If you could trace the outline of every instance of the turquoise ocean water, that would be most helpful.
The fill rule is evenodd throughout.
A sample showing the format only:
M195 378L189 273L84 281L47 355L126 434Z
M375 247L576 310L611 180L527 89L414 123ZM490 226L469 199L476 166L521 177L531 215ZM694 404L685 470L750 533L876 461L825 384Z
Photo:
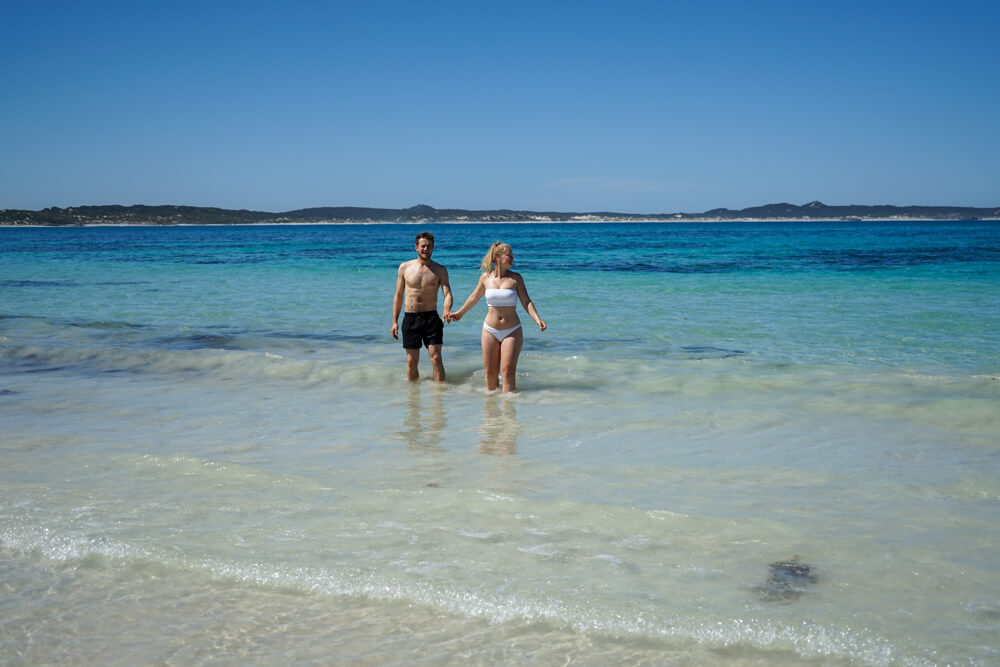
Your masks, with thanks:
M0 659L4 664L462 664L901 665L1000 664L1000 222L702 224L341 225L226 227L4 228L0 233ZM484 304L445 331L446 384L433 384L425 355L418 384L406 382L403 350L389 335L396 266L413 256L413 237L426 227L438 237L434 258L448 267L459 305L475 285L479 261L492 240L509 241L548 332L528 322L515 396L485 393L478 342Z

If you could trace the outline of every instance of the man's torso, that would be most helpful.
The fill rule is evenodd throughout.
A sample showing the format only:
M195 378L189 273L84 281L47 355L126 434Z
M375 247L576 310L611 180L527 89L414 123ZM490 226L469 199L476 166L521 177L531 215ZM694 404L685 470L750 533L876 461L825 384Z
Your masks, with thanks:
M437 309L437 294L441 284L440 271L442 267L434 262L424 263L418 260L412 260L404 265L403 275L405 284L405 312L423 312Z

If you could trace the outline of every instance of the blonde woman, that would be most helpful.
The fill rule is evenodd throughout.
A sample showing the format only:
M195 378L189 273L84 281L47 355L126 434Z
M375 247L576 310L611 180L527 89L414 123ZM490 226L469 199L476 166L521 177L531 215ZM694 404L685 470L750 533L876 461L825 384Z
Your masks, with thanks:
M535 307L529 296L522 275L511 270L514 259L511 247L497 240L491 247L484 257L481 266L482 273L475 289L460 309L450 314L450 321L458 321L485 295L488 308L482 331L482 350L487 389L491 391L498 387L498 376L502 377L503 392L512 392L516 390L516 373L517 363L523 343L523 332L515 305L519 299L528 314L537 324L542 332L546 330L546 324L539 316Z

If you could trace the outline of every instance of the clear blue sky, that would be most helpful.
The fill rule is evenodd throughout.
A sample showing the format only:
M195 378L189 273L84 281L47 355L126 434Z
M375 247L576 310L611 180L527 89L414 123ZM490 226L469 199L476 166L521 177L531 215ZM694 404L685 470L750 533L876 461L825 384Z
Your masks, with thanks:
M740 208L773 202L1000 206L1000 2L846 2L738 2L585 2L365 2L63 1L0 0L0 209L95 204L178 204L276 211L326 205L553 210L558 211L699 212L716 207Z

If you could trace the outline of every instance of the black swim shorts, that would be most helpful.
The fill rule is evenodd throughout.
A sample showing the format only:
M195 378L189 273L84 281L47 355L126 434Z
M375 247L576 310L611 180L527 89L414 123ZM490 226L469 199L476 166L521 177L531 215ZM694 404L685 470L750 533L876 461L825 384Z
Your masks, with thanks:
M443 345L443 322L436 310L416 313L404 312L401 330L402 334L402 345L404 349L418 349L423 346L438 345Z

